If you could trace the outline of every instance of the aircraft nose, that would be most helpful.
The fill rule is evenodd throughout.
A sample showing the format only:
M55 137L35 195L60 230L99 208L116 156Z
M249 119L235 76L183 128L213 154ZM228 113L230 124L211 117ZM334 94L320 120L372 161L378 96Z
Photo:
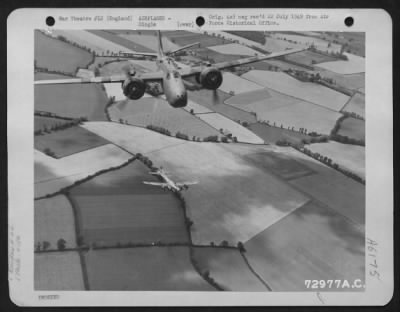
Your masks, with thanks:
M187 103L187 95L186 93L182 93L177 95L175 100L173 104L174 107L185 107Z

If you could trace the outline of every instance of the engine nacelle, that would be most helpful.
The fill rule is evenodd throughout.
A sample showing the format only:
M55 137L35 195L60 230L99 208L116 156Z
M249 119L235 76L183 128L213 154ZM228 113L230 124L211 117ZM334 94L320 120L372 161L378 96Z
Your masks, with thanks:
M129 99L134 100L140 99L144 94L146 89L146 85L144 81L140 79L132 77L132 78L125 80L122 85L123 92L125 96Z
M217 68L213 67L206 67L200 74L198 78L198 82L206 89L215 90L220 87L221 83L222 85L223 78L222 74Z

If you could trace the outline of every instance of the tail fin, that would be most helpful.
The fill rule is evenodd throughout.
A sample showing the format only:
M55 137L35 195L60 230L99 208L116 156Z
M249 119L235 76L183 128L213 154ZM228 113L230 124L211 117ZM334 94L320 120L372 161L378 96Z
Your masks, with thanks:
M158 30L158 51L160 56L164 56L164 54L162 42L162 37L161 32L162 31Z

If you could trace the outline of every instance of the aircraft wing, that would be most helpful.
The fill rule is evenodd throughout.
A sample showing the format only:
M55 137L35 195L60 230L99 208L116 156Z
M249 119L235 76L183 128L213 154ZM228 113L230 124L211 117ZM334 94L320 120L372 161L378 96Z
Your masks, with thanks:
M260 56L255 56L239 59L234 61L222 62L211 65L216 68L221 70L227 68L244 65L265 60L278 57L287 55L300 52L308 49L306 48L300 48L296 49L292 49ZM182 77L188 77L200 73L204 68L204 66L198 66L194 67L181 70Z
M168 185L167 183L151 182L144 181L143 183L147 185L159 186L163 187L161 186L168 186Z
M194 185L199 183L197 181L193 181L191 182L184 182L174 183L178 186L189 185Z
M61 79L43 80L39 80L35 81L35 85L63 84L74 84L97 83L106 83L121 82L125 81L128 77L124 74L119 75L107 76L100 76L89 78L73 78ZM131 77L135 77L141 79L146 82L150 82L161 81L163 77L163 74L160 70L159 72L137 73L135 75L131 75Z

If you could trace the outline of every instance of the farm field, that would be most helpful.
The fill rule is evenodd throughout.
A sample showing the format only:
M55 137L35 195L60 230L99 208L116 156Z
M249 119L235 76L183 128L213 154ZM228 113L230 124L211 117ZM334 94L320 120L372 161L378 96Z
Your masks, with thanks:
M36 29L34 35L34 57L36 62L36 66L49 69L50 70L55 70L73 74L80 67L86 67L92 60L92 56L89 52L57 39L48 37Z
M365 140L365 122L366 121L354 118L349 117L351 118L346 118L341 122L340 127L338 133L340 135L360 140Z
M69 122L69 120L60 119L60 118L47 117L35 115L34 118L34 131L46 129L45 128L50 129L52 126L61 125Z
M210 275L224 290L237 291L266 291L268 290L256 276L252 273L238 250L219 248L194 248L194 252L193 257L199 265L201 272L209 271Z
M330 158L341 167L359 175L360 177L365 178L365 147L356 145L346 144L339 143L334 141L330 141L329 143L317 143L309 145L308 147L312 152L316 152L322 155Z
M240 109L240 107L234 107L224 103L233 96L219 90L214 91L210 90L202 89L197 91L188 91L188 98L194 102L202 106L211 110L211 112L216 112L221 114L227 117L232 120L250 123L256 122L256 116L244 110Z
M71 185L76 181L80 180L101 170L121 165L132 157L130 154L111 144L107 144L102 146L85 151L59 159L55 159L37 150L34 151L34 159L35 163L34 167L35 189L35 198L41 197L49 194L53 194L63 188Z
M285 56L284 55L284 59L301 64L303 64L307 66L312 66L316 64L327 62L334 62L338 60L336 57L331 56L315 52L308 50L297 53L292 54Z
M306 48L314 45L316 49L326 52L340 52L341 46L340 44L332 43L332 41L329 47L329 41L324 40L320 38L309 36L305 36L294 34L283 33L277 32L273 32L271 35L272 37L284 42L285 43L289 42L295 44L296 47L302 47ZM269 38L267 36L267 44Z
M197 33L181 30L183 31L166 31L162 34L167 38L173 43L179 46L184 46L190 44L197 43L195 42L200 42L200 48L206 48L204 47L214 46L227 43L230 43L230 41L214 36L207 35L202 33Z
M253 41L259 43L264 44L265 42L265 36L263 32L261 31L226 31L226 33L241 37L245 39Z
M104 111L107 101L107 97L100 85L94 84L72 84L70 85L36 85L34 91L34 101L35 109L47 112L50 112L62 117L68 117L73 118L86 117L90 120L107 120ZM38 80L42 78L50 80L59 77L64 77L59 75L39 73L40 74L35 74L35 79Z
M340 214L348 218L360 227L364 227L365 221L365 186L337 171L328 167L317 161L291 148L278 148L281 152L292 157L297 161L306 166L318 174L304 176L290 181L290 184L314 199L323 203Z
M353 112L363 117L365 117L365 95L360 93L355 93L351 99L348 103L342 110L348 112Z
M246 241L256 234L306 202L308 198L291 187L288 183L281 180L268 171L268 167L262 167L246 156L262 151L267 154L275 149L268 146L255 146L238 144L206 143L186 142L141 128L114 123L90 122L83 125L89 130L123 147L132 152L140 152L149 157L156 167L162 166L178 180L197 180L198 184L188 189L185 194L188 215L193 220L192 235L194 242L207 244L212 241L217 243L226 240L231 243L235 244L239 241Z
M327 40L335 40L342 44L347 44L347 48L345 50L360 56L365 57L365 32L349 32L324 32L321 36Z
M303 66L300 66L300 64L295 65L291 63L286 62L282 59L278 59L276 58L274 59L270 59L263 61L265 63L270 66L277 67L281 69L281 71L289 70L290 69L294 70L307 71L310 69ZM270 68L269 68L268 70L274 70Z
M261 89L263 88L263 86L250 80L245 77L242 78L238 76L228 72L223 72L223 81L219 89L220 90L231 95L234 95L239 94L244 92L248 92Z
M101 55L113 52L114 53L118 53L121 51L132 52L134 51L127 51L127 49L120 45L118 45L108 40L102 38L86 30L53 30L53 33L55 36L60 35L64 36L67 39L80 45L86 46L93 50L97 55Z
M365 73L347 74L346 75L335 73L335 72L315 67L314 69L314 73L318 73L322 76L321 77L333 79L336 84L338 85L354 91L361 88L365 86Z
M128 124L145 127L151 125L166 128L174 135L178 132L188 135L190 140L194 136L202 138L212 135L221 135L217 130L205 122L183 109L177 109L170 106L165 99L151 97L147 97L139 100L133 101L128 100L120 102L110 107L109 110L110 116L112 120L117 121L121 119L125 120Z
M133 42L124 38L114 34L106 30L95 30L91 29L93 30L88 30L86 31L105 40L117 45L118 46L122 47L121 52L128 52L132 51L137 52L154 52L153 50L146 47L135 42ZM118 52L120 51L115 51Z
M263 54L255 50L243 45L236 43L227 43L229 44L225 44L216 46L209 46L208 49L210 49L219 53L224 54L232 55L247 56L261 55L262 56Z
M34 201L34 240L36 245L39 241L41 244L45 241L50 243L50 249L57 249L57 241L62 238L66 241L65 248L72 248L76 247L75 222L72 206L65 195L58 195L53 197Z
M215 51L209 48L200 48L195 50L195 55L198 59L212 63L227 62L234 61L243 58L247 57L245 56L237 55L225 54Z
M34 290L47 290L51 291L66 290L85 290L80 258L77 252L73 251L64 252L36 253L34 256Z
M282 140L290 142L296 144L302 144L303 139L309 140L310 138L309 136L296 131L292 131L287 129L283 129L279 127L275 127L271 126L261 123L253 123L255 124L250 124L248 128L267 143L274 144L278 141L282 141Z
M204 291L211 291L215 290L212 286L205 281L194 269L190 261L189 255L189 251L187 247L145 247L143 248L134 248L99 250L95 250L90 252L85 255L87 265L89 284L91 290L151 290L155 291L160 290L174 290L187 291L191 290ZM112 271L109 267L113 267Z
M348 57L348 61L343 60L332 62L327 62L318 64L317 66L340 74L349 74L364 73L365 71L365 58L348 53L343 53Z
M133 32L128 34L121 33L117 35L122 38L123 38L132 42L135 44L138 44L148 49L153 51L157 51L158 49L158 42L157 33L155 32L152 34L138 34L138 32L134 33ZM171 51L176 49L180 47L179 46L171 42L167 37L163 36L162 39L163 47L165 51Z
M329 110L321 106L288 97L284 95L278 95L280 96L267 99L264 104L263 101L256 102L243 109L256 112L258 121L269 121L270 125L283 126L285 129L294 127L295 131L301 128L306 128L310 132L314 131L323 134L329 134L334 126L337 120L341 115L340 113Z
M34 145L35 149L44 152L48 149L55 153L55 158L60 158L84 151L110 143L104 139L85 129L79 126L75 126L63 130L53 131L49 134L35 136L34 141Z
M246 143L259 144L264 144L263 140L255 134L243 126L236 122L218 113L209 113L207 114L201 114L197 115L199 118L215 128L223 129L223 133L231 133L233 137L237 137L238 142Z
M269 284L273 291L312 291L305 286L305 280L312 280L347 279L351 283L356 279L365 280L365 256L364 249L365 239L364 232L358 229L344 217L330 209L313 202L309 202L254 237L245 243L246 256L255 271ZM327 288L323 291L349 291L349 289L331 289Z
M72 189L70 193L73 202L79 213L81 234L86 244L93 244L111 246L130 243L145 243L149 244L159 241L166 243L175 242L184 243L188 241L188 237L185 226L185 221L180 201L170 192L165 192L159 187L144 184L143 181L160 182L155 176L149 174L149 170L141 161L137 160L117 170L102 174Z
M188 99L187 105L184 109L189 112L193 112L193 114L211 113L215 112L214 111L208 108L193 101L189 98ZM190 91L188 91L188 94L190 98Z
M309 82L302 82L282 72L277 72L252 70L241 76L242 77L281 93L313 103L334 111L340 111L349 99L349 97L343 94L323 86Z

